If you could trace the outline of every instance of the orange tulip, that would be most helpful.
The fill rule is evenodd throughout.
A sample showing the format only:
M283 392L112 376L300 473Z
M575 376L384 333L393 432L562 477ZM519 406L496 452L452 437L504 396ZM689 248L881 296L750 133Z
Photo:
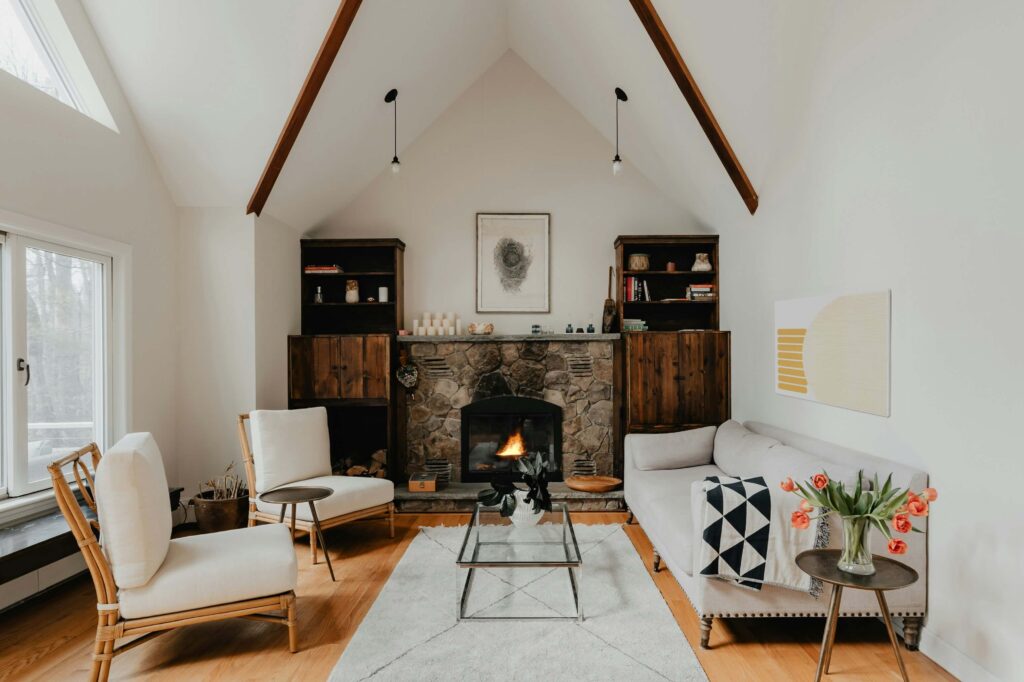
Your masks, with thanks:
M905 554L908 547L905 541L895 538L888 541L888 551L892 554Z
M916 497L908 503L907 507L910 514L916 516L928 516L928 503L923 499Z
M787 492L792 492L796 490L796 486L791 477L787 477L780 485L781 489Z
M893 517L892 522L893 528L900 533L909 533L912 529L912 525L908 515L905 513L898 513Z
M823 489L828 485L829 481L828 477L823 473L819 473L821 474L816 474L812 477L811 481L815 488L819 490Z
M808 513L812 512L814 509L813 505L807 500L803 499L799 505L801 510Z
M801 530L809 528L810 523L809 516L804 511L794 511L791 516L791 523L793 527Z
M929 502L934 502L937 498L937 490L933 488L926 488L922 491L921 496Z

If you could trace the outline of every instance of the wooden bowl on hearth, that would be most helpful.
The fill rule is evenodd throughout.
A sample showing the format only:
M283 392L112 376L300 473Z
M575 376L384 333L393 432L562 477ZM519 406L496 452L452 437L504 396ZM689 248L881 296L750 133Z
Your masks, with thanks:
M610 492L616 489L622 484L622 480L616 477L604 476L577 476L575 477L570 477L565 480L566 485L571 489L583 492L596 493Z

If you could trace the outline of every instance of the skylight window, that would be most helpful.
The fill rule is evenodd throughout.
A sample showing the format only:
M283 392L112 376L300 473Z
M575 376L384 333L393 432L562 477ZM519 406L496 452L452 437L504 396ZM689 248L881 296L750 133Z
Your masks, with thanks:
M0 0L0 68L32 86L101 123L116 132L117 128L62 15L54 0Z

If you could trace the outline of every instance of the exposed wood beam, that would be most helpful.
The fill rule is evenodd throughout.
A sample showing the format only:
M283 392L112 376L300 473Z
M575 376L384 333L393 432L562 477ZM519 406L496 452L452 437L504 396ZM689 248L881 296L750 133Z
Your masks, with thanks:
M758 206L758 196L737 157L672 39L653 5L653 0L629 0L632 6L697 119L751 214L755 212Z
M341 0L339 7L292 108L259 181L248 203L247 213L260 214L323 84L354 20L362 0Z

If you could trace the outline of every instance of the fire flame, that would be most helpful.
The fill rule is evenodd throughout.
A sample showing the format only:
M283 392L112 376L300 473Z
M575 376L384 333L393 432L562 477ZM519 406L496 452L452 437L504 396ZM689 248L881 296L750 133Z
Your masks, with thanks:
M526 452L525 442L523 438L521 430L517 429L514 433L510 435L502 446L495 454L499 457L516 458L524 456Z

